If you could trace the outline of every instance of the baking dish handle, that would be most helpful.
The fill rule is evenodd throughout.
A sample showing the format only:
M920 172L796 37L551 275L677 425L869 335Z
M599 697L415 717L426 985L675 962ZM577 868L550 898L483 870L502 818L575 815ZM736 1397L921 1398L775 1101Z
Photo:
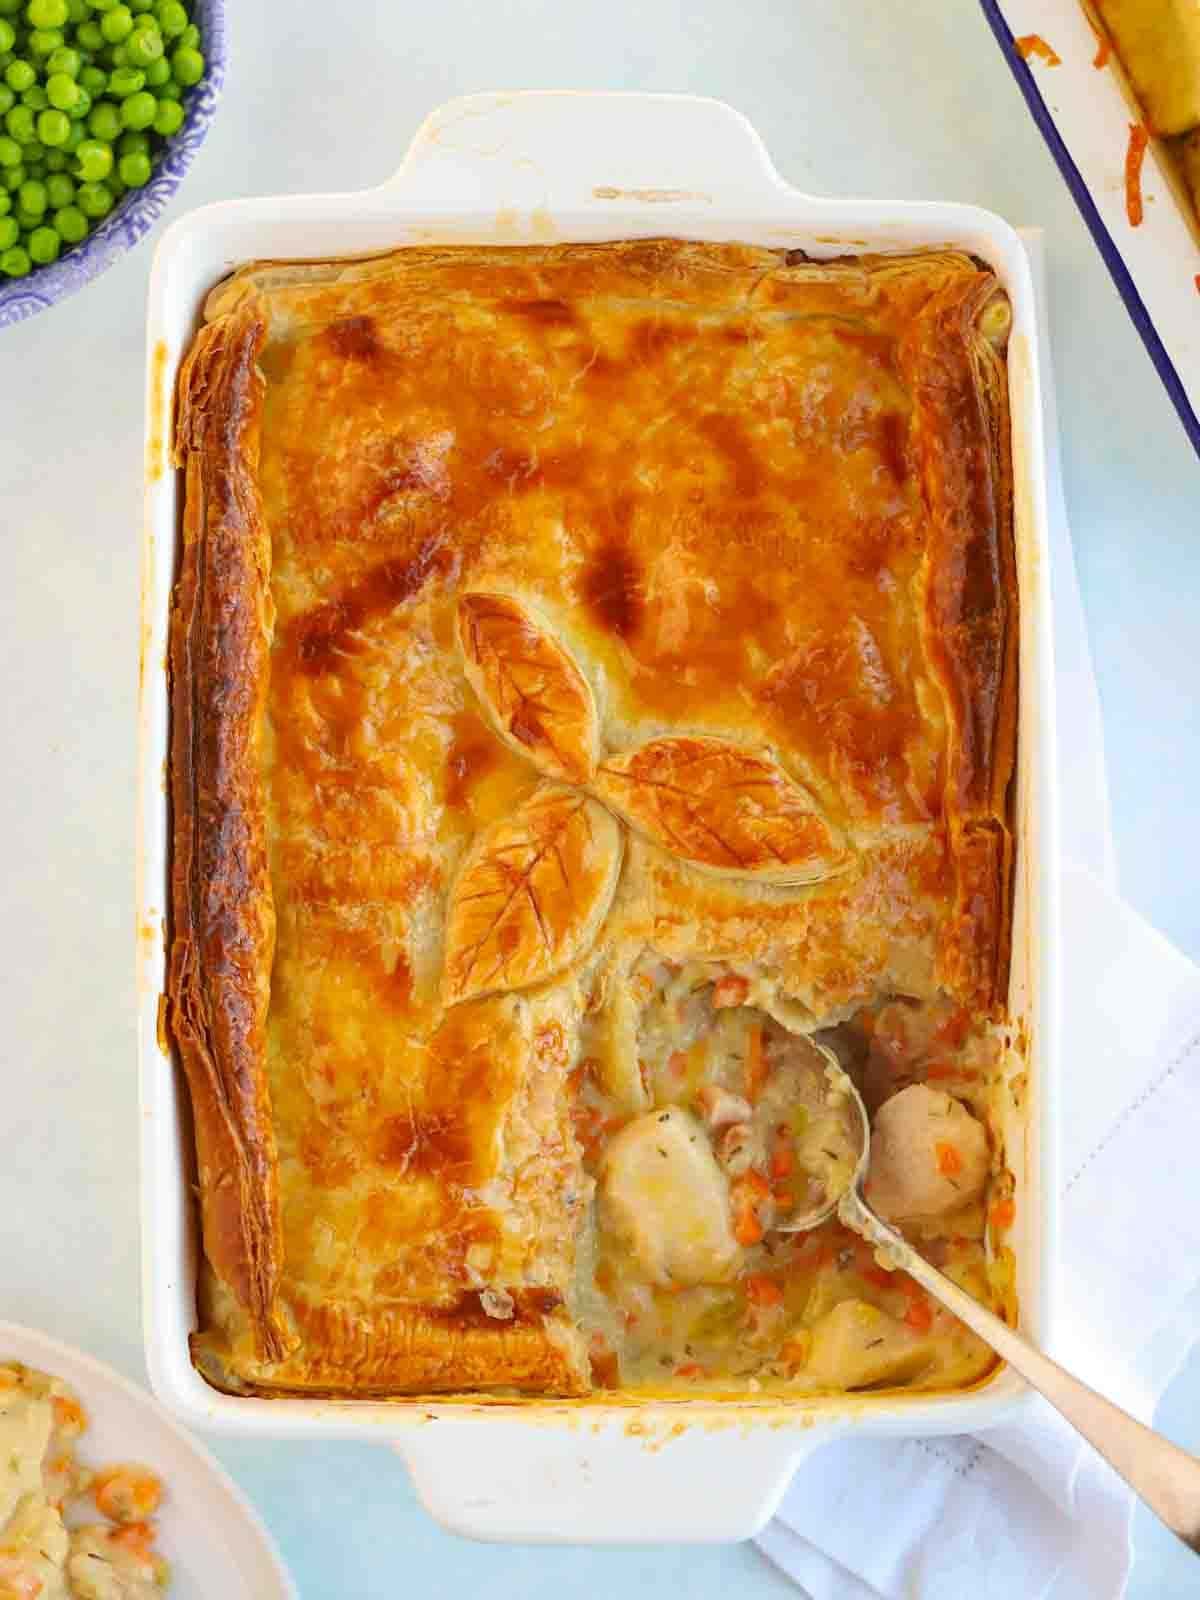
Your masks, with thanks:
M553 236L550 214L639 209L667 230L671 214L681 210L752 214L792 193L775 169L760 136L745 117L723 102L689 95L526 91L470 95L450 101L433 111L417 132L400 169L376 193L403 202L406 211L430 214L485 210L510 217L515 230L524 221L537 237L539 218L548 239Z
M396 1442L424 1506L439 1523L456 1534L481 1540L526 1543L593 1543L729 1542L752 1538L774 1513L800 1461L831 1436L829 1428L785 1429L745 1433L735 1424L694 1423L659 1432L637 1422L592 1424L582 1414L574 1427L565 1428L534 1418L500 1421L492 1416L483 1427L432 1419L418 1431Z

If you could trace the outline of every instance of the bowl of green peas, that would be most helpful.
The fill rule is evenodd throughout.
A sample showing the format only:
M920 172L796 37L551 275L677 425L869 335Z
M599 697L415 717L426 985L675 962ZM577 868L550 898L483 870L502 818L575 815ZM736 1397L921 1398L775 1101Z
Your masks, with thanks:
M224 78L225 52L223 0L0 0L0 327L27 318L75 292L147 233L178 187L211 122Z

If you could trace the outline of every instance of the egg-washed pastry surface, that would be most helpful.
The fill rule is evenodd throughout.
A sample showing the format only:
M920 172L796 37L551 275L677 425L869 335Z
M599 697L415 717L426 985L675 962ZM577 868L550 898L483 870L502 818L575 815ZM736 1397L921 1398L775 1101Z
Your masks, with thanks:
M978 1343L838 1228L789 1237L776 1226L844 1166L843 1133L817 1093L830 1045L882 1106L909 1093L890 1142L892 1211L980 1295L996 1299L982 1240L1003 1161L984 1126L1008 987L1016 616L1005 362L1008 305L991 273L951 253L817 263L765 249L658 241L525 248L417 248L370 261L251 266L217 289L180 377L175 454L186 475L184 546L171 635L174 850L168 1020L192 1088L205 1257L194 1359L214 1384L236 1391L378 1395L479 1390L580 1396L604 1388L948 1386L979 1375L991 1359Z
M15 1362L0 1363L0 1600L158 1600L168 1590L169 1568L155 1548L154 1515L162 1499L162 1482L148 1469L132 1464L118 1464L93 1473L76 1457L76 1444L88 1425L85 1411L71 1389L60 1379ZM104 1515L105 1521L82 1521L88 1502Z

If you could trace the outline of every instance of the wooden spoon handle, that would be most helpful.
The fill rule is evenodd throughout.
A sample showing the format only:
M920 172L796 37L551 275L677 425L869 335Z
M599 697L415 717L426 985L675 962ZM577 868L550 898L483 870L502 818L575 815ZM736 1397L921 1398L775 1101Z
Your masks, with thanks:
M1173 1533L1200 1555L1200 1462L1068 1373L927 1262L899 1233L879 1220L852 1188L843 1198L838 1209L843 1222L889 1255L889 1264L905 1271L998 1353L1078 1430Z

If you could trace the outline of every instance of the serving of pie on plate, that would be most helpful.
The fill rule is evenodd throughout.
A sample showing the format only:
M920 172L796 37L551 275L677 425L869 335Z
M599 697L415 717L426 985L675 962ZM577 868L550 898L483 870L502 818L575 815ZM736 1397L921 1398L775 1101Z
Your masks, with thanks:
M873 1198L958 1282L1011 1316L1011 1181L991 1110L1005 1044L1016 710L1016 606L1005 351L1009 307L993 273L961 253L809 261L797 252L652 240L598 245L412 248L370 260L248 265L215 290L180 376L174 445L187 496L171 645L174 846L168 1021L192 1090L204 1248L193 1359L211 1383L235 1393L804 1393L890 1385L961 1387L989 1370L990 1350L835 1221L807 1234L782 1232L852 1161L848 1130L821 1090L833 1056L858 1079L877 1124Z

